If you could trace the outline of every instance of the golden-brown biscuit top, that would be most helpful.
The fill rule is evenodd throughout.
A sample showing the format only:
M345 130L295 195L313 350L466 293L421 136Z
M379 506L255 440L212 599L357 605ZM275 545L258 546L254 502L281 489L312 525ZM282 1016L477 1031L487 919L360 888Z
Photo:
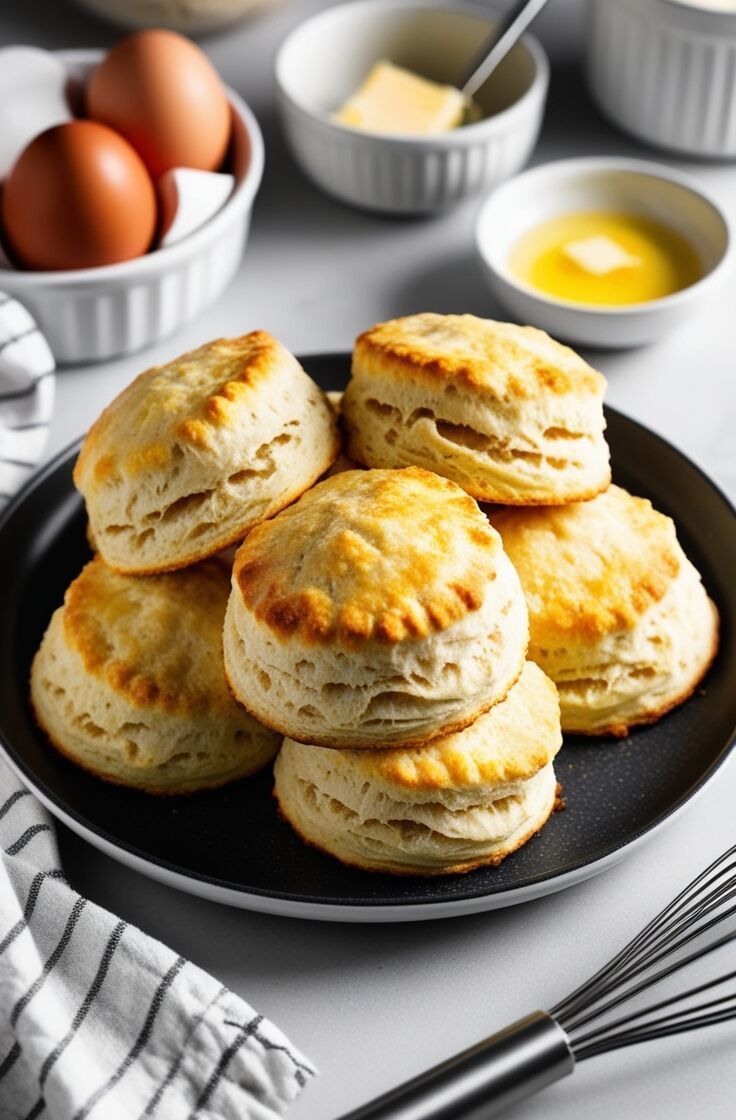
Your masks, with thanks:
M171 574L132 578L112 571L96 556L66 590L62 617L67 644L78 652L87 673L98 678L138 707L164 710L168 713L197 714L232 707L233 703L226 686L221 650L221 633L229 591L229 572L225 566L214 560Z
M214 340L166 364L144 371L111 402L88 432L74 470L74 480L78 486L86 476L102 483L119 468L130 477L154 469L166 470L183 447L205 454L216 451L222 435L254 419L252 411L256 402L267 406L269 392L278 392L278 378L298 363L285 347L265 331L255 331L238 338Z
M450 790L499 785L528 780L555 757L562 743L557 689L551 680L533 662L526 662L521 676L504 701L496 705L463 731L437 739L426 745L409 749L395 748L350 750L331 752L330 763L337 766L347 766L356 776L381 786L398 787L408 790Z
M378 324L360 335L356 341L353 358L353 371L363 374L388 374L396 378L411 377L433 385L437 389L452 385L484 395L517 399L533 398L541 393L603 396L606 380L571 349L555 341L542 330L470 316L423 313Z
M635 497L615 485L590 501L552 508L489 509L489 519L502 535L504 546L519 574L529 610L532 645L556 648L561 640L594 641L612 632L634 629L647 609L663 597L680 569L682 555L672 520L654 509L648 500Z
M295 634L308 643L340 641L351 644L373 638L384 643L422 637L446 628L482 606L488 582L496 578L498 562L504 556L500 540L475 503L459 486L430 472L414 467L401 470L347 471L321 482L281 514L251 531L236 556L233 577L247 608L283 640Z

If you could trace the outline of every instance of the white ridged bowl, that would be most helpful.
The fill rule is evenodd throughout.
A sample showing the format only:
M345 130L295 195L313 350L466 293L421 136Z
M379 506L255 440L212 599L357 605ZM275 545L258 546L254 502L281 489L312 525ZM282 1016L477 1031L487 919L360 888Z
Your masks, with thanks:
M261 132L253 113L234 91L227 89L233 117L232 168L237 182L234 191L220 211L204 226L172 247L156 250L133 260L98 268L49 272L0 269L0 289L12 294L30 310L47 339L58 364L73 364L103 360L148 347L187 323L217 299L231 281L239 266L248 235L252 206L263 174L264 148ZM97 51L59 51L73 79L83 78L103 54Z
M658 146L696 156L715 158L736 158L736 9L731 11L704 8L675 0L589 0L587 7L587 69L589 85L596 102L615 124L644 140Z
M494 191L481 208L476 225L476 246L490 289L519 322L542 328L563 341L615 348L625 348L649 343L677 328L684 320L708 302L728 274L732 253L732 237L726 213L691 178L653 162L606 157L586 157L554 162L530 169ZM699 281L666 297L636 304L601 306L558 299L518 279L509 268L509 255L521 236L538 224L566 212L615 211L642 214L673 227L691 243L699 256L704 274Z
M173 3L169 0L76 0L80 5L100 17L132 29L165 27L189 35L195 35L212 32L238 22L258 13L273 4L275 0L189 0L185 3Z
M443 210L515 174L528 160L539 134L548 85L549 65L542 49L534 39L525 35L479 94L484 109L499 108L490 117L440 135L408 137L360 132L335 123L330 115L355 91L375 61L385 58L445 84L455 84L495 22L489 13L464 4L416 4L409 0L359 0L330 8L299 25L282 44L276 59L275 72L280 112L287 141L299 166L320 188L346 202L371 210L400 214L422 214Z

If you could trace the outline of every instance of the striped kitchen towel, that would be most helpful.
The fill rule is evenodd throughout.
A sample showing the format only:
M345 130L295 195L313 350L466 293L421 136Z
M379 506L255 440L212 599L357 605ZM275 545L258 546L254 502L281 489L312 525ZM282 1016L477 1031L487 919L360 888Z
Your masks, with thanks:
M28 478L40 460L46 444L53 409L55 381L53 357L46 341L28 310L10 295L0 291L0 509Z
M276 1027L210 976L163 945L76 893L63 877L51 818L0 757L0 1116L4 1120L200 1120L273 1120L282 1113L316 1071Z

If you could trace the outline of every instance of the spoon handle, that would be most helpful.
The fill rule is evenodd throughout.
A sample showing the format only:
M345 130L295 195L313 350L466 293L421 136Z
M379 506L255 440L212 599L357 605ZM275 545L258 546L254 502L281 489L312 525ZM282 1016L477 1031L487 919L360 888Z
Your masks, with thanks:
M458 85L464 95L470 100L484 83L546 4L549 0L516 0L506 14L500 18L490 35L465 71Z

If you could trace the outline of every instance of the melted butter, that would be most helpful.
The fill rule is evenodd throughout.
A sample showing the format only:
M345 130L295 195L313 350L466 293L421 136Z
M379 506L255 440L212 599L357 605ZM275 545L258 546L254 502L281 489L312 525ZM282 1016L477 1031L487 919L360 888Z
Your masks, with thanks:
M508 259L509 268L516 277L533 287L557 298L573 302L600 305L621 305L652 301L686 288L702 277L703 269L697 252L688 240L668 226L642 215L609 211L567 213L546 221L526 232L514 245ZM597 257L598 262L608 260L613 266L599 268L590 257L590 245L608 246L608 252Z

